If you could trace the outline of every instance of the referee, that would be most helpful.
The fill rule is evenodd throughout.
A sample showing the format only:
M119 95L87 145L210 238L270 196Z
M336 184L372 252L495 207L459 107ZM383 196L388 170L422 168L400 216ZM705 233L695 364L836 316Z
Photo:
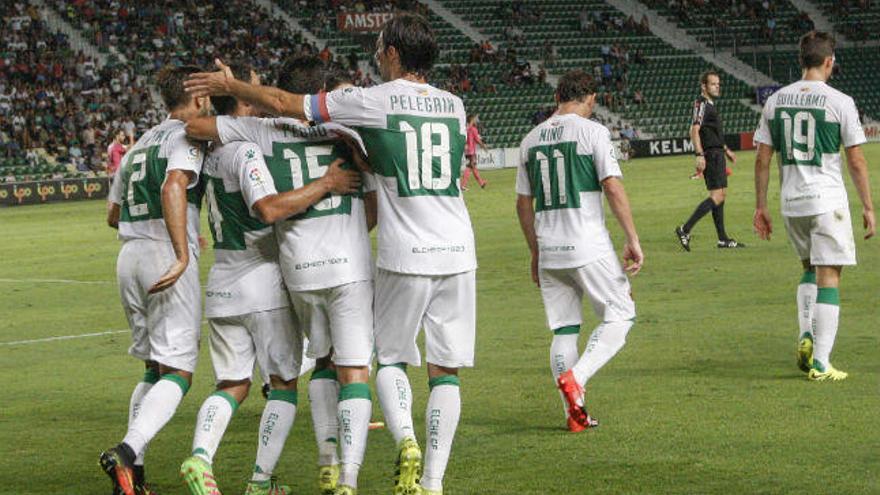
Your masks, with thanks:
M725 157L732 162L736 162L736 156L724 143L721 119L714 100L720 96L720 78L717 72L710 70L703 73L700 78L701 88L701 95L695 102L690 136L695 149L697 174L703 174L710 196L700 203L687 222L675 228L675 233L684 249L690 252L690 233L697 222L711 210L718 239L717 248L738 248L746 246L727 236L724 224L724 204L726 196L727 178Z

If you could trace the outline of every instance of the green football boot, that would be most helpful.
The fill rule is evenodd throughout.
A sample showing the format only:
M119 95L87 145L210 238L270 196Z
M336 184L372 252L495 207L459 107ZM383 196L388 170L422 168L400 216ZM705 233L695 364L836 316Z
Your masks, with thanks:
M277 484L277 479L273 476L270 480L262 481L249 481L244 495L292 495L292 491L290 487Z
M319 466L319 471L318 484L321 495L333 495L337 486L339 475L339 469L338 465L327 465L323 466Z
M799 368L804 372L809 373L811 369L813 361L813 338L811 334L805 332L801 337L798 344L797 353L797 363Z
M409 437L402 440L399 446L399 453L396 462L396 472L394 478L394 487L393 491L394 495L419 495L422 493L419 484L422 466L422 454L418 445L414 438Z
M180 468L180 475L184 484L188 488L190 495L221 495L219 488L212 471L212 466L202 459L196 456L185 459Z

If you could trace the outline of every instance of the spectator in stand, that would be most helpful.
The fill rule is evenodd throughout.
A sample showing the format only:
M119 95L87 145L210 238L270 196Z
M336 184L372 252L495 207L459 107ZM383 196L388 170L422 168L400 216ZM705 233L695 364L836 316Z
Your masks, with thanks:
M640 90L636 90L633 95L633 103L639 105L643 104L645 103L645 99L641 91Z
M471 171L481 188L485 188L488 183L480 177L477 166L477 154L476 147L478 145L485 150L489 150L482 140L477 124L479 122L478 115L474 114L468 117L467 123L465 156L467 161L465 170L461 179L461 189L467 191L467 185Z
M122 159L127 149L124 143L126 139L126 133L121 129L116 131L113 142L107 147L107 162L106 167L107 173L111 176L115 174L119 167Z

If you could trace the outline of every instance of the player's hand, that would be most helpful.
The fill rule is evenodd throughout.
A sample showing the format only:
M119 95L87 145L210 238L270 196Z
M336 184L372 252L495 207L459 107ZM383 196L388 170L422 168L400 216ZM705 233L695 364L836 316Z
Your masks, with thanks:
M706 167L706 163L705 158L704 156L697 156L696 159L696 172L701 175L704 171Z
M754 218L753 222L754 230L762 240L770 240L772 232L772 224L769 212L765 208L760 208L755 210Z
M540 281L538 267L538 256L534 254L531 258L531 275L532 279L536 286L540 287Z
M361 185L361 175L358 171L343 170L340 166L346 161L342 159L337 159L329 165L328 169L322 178L326 183L331 193L336 194L351 194L357 192Z
M361 171L367 173L372 173L373 171L369 163L363 153L359 144L354 137L344 133L337 133L336 135L343 141L350 150L354 164Z
M193 97L201 97L225 95L230 95L230 82L235 80L234 76L230 68L219 59L215 59L215 64L219 70L214 72L204 72L191 74L184 82L185 91Z
M625 244L623 252L624 270L629 274L633 276L637 275L643 266L644 256L639 241L629 241Z
M729 149L725 149L725 155L730 162L735 163L736 163L736 155L733 151Z
M148 294L154 294L160 292L174 285L187 268L189 260L187 259L178 259L158 281L149 289Z
M866 231L864 238L866 240L872 238L876 233L876 225L875 214L873 210L869 210L863 209L863 225Z

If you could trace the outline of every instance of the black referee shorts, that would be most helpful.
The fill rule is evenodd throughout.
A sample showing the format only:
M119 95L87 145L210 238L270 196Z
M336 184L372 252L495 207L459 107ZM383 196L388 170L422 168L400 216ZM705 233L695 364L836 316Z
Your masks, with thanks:
M706 185L708 191L725 188L728 186L725 155L723 149L710 149L704 151L704 156L706 163L706 167L704 173L704 178Z

